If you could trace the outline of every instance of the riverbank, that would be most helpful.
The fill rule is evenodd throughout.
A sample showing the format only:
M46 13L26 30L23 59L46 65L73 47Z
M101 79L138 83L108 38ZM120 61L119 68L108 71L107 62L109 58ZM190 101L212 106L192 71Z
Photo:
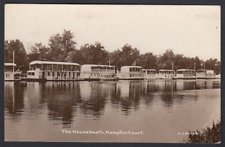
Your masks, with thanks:
M190 132L188 138L185 142L190 143L220 143L221 141L221 121L217 121L219 122L213 122L212 126L210 127L208 127L202 130L198 130L194 131L195 133Z

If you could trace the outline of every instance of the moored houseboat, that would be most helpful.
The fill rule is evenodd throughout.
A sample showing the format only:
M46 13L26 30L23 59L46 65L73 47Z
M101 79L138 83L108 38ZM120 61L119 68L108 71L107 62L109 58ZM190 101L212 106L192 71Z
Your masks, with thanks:
M175 71L174 70L166 69L160 69L158 74L157 78L162 79L173 79L175 76Z
M202 69L198 69L196 73L197 80L198 79L215 79L216 78L216 74L215 74L214 70Z
M32 61L29 66L29 70L27 73L27 80L30 81L68 81L79 80L80 70L80 65L76 63L62 62L43 61Z
M118 76L119 80L142 80L144 79L143 75L142 68L141 66L122 66L120 72L117 73L117 78Z
M158 76L157 75L156 69L142 69L143 73L143 75L144 79L148 80L149 79L154 79Z
M16 64L14 63L4 63L4 81L18 81L22 79L20 79L21 75L21 71L16 70L15 72Z
M196 79L196 75L195 70L191 69L178 69L176 73L176 79Z
M115 66L107 65L101 65L87 64L83 64L85 65L81 65L80 78L84 80L117 80L116 74L115 71Z

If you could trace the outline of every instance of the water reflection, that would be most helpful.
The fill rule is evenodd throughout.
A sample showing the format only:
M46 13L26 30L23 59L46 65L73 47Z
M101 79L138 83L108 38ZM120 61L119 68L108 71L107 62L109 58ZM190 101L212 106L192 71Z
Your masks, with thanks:
M82 101L80 105L81 112L86 115L93 115L99 118L101 114L102 115L105 105L106 101L109 96L111 92L110 91L113 87L112 85L108 85L103 83L95 82L82 82L81 84L80 82L81 91L81 95Z
M42 92L42 97L45 99L47 99L47 106L49 111L48 114L50 120L62 120L64 128L65 127L69 127L73 120L73 113L76 112L77 106L81 101L80 91L80 87L78 83L55 82L54 82L48 82L42 86L43 91ZM56 124L58 123L56 122L55 122Z
M23 110L24 106L24 92L25 86L23 84L16 82L17 83L9 82L5 82L5 93L4 91L5 97L5 108L9 114L10 114L16 117L20 115L22 115Z
M220 81L210 80L184 81L186 80L170 80L168 81L160 80L154 81L129 81L107 82L89 82L85 81L77 82L48 82L44 83L30 82L25 83L21 82L17 83L9 82L5 82L5 115L7 119L31 119L39 115L47 114L47 117L51 124L69 128L83 116L86 120L100 120L104 117L107 107L113 108L111 113L120 112L121 115L129 116L134 114L144 107L149 110L152 109L158 110L159 109L164 109L170 113L170 111L174 106L178 107L185 103L196 102L198 101L199 93L195 93L199 90L206 89L218 89L221 85ZM161 108L155 108L154 103L160 104Z

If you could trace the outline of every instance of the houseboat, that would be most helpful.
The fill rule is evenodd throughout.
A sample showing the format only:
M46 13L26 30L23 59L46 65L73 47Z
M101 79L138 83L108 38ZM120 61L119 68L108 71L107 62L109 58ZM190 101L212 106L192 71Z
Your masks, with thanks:
M191 69L178 69L176 73L176 79L196 79L196 75L195 70Z
M158 75L158 77L156 78L163 79L173 79L175 76L175 71L174 70L164 69L160 69Z
M115 71L115 66L107 65L101 65L87 64L83 64L85 65L81 65L80 78L84 80L117 80L116 74Z
M155 79L157 74L156 70L154 69L144 69L142 70L143 72L144 79Z
M197 80L198 79L215 79L216 78L216 74L215 74L214 70L202 69L198 69L196 73Z
M68 81L79 80L80 70L80 65L76 63L62 62L43 61L32 61L29 65L29 70L27 73L27 80L30 81L43 81Z
M117 76L119 79L120 80L142 80L144 79L142 69L144 69L140 66L122 66L120 72L117 72Z
M21 77L20 74L21 76L21 71L15 71L16 65L15 63L4 63L4 81L16 81L21 80L20 77Z

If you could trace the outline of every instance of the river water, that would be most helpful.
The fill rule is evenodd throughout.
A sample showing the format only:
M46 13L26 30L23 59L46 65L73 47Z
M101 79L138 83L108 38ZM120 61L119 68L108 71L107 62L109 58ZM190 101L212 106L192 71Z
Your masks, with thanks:
M183 142L187 137L188 132L198 129L202 129L212 125L212 122L220 120L221 112L221 84L220 80L161 80L143 81L132 81L100 82L94 81L90 82L86 81L74 82L48 82L44 83L32 82L5 82L4 98L5 112L5 141L37 141L60 142L135 142L172 143Z

